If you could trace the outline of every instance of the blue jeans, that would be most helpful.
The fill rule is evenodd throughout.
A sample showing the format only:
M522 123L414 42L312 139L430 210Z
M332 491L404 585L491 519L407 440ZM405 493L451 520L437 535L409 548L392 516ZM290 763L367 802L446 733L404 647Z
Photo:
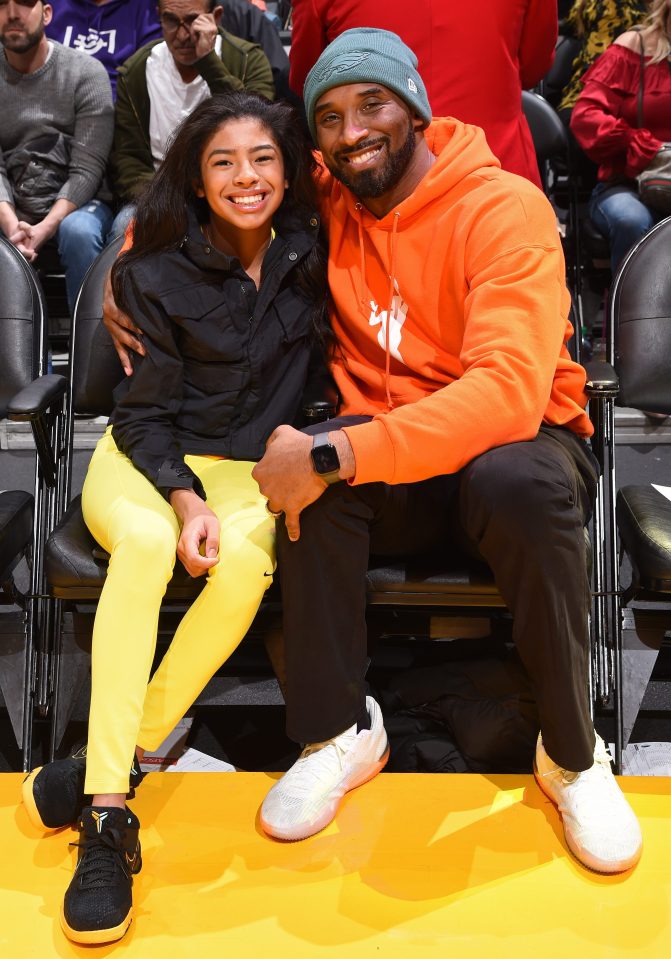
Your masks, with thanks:
M134 219L136 210L136 204L132 203L127 203L119 210L115 217L108 234L107 243L109 243L118 236L125 234L127 228L130 222Z
M93 199L70 214L61 223L56 234L59 257L64 269L68 303L71 314L83 279L90 266L108 242L108 235L113 219L113 214L109 207L97 199Z
M662 217L644 205L631 185L624 183L613 185L598 183L591 194L588 211L590 218L598 230L609 240L611 256L611 270L615 273L628 252Z

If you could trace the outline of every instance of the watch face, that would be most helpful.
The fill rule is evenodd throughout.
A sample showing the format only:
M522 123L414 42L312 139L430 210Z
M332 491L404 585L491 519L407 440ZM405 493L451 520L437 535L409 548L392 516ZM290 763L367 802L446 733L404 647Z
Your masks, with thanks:
M338 471L340 467L340 461L335 446L329 444L311 448L311 455L315 470L319 474L324 474Z

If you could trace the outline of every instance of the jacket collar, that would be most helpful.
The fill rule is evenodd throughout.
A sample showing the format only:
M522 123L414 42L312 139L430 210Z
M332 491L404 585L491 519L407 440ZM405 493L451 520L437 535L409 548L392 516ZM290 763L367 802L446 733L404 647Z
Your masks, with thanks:
M195 265L204 270L236 272L241 269L238 257L228 255L214 248L206 238L199 223L194 209L189 206L187 231L180 245L182 251ZM318 239L320 220L316 212L310 215L303 223L293 224L283 222L281 217L275 225L276 239L272 245L282 243L282 259L286 266L283 275L304 258L315 246ZM272 255L274 260L277 250L273 248Z

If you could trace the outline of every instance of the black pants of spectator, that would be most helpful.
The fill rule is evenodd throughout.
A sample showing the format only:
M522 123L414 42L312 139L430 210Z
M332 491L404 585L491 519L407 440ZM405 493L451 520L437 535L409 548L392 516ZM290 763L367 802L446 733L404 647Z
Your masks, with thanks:
M594 501L598 466L587 445L567 429L543 427L534 440L501 446L482 454L458 473L411 484L335 484L301 514L299 541L290 543L283 521L278 523L278 557L283 600L286 667L287 734L297 742L310 744L331 738L355 723L365 707L366 627L366 572L370 555L390 557L437 549L465 549L487 561L513 618L513 638L535 688L545 746L550 756L561 766L578 772L593 765L594 732L589 707L589 627L590 592L584 531ZM309 433L332 431L352 421L342 418L308 428Z

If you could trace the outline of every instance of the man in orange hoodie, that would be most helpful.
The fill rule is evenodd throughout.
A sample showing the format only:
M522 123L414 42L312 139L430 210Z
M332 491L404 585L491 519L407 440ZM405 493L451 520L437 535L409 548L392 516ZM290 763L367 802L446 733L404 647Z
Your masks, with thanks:
M341 416L306 433L279 426L254 473L278 521L278 557L282 575L289 736L307 745L295 765L271 789L262 806L261 824L272 837L295 840L311 835L330 823L345 792L373 777L385 764L388 748L379 707L365 692L365 577L369 555L402 555L448 545L456 536L489 564L513 617L515 642L534 684L541 720L534 772L542 789L560 808L569 849L590 869L614 873L633 867L642 851L639 825L612 775L608 752L592 726L588 701L589 597L583 530L592 506L598 471L585 440L593 430L585 412L584 373L567 352L569 299L553 210L541 192L526 180L501 170L480 129L450 118L433 120L415 56L394 33L362 28L343 33L323 53L306 79L304 94L308 121L323 158L323 215L329 234L329 282L333 300L332 321L338 344L332 368L342 396Z

